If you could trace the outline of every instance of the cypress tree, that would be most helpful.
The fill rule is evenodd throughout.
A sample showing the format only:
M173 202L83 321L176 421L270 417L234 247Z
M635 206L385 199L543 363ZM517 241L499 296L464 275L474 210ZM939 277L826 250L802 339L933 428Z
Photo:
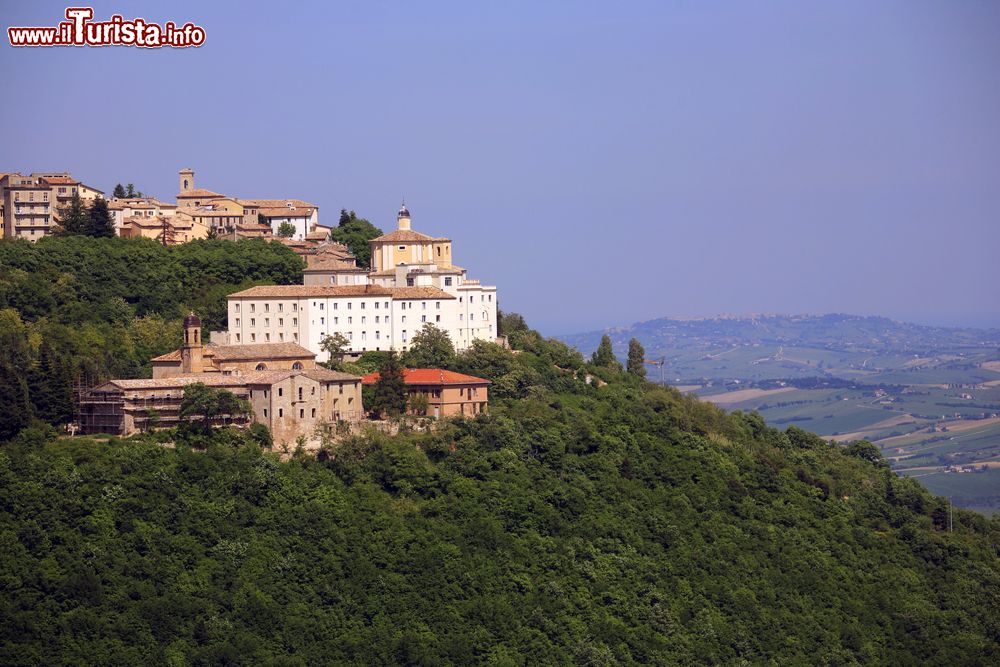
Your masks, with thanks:
M593 354L591 360L594 365L601 367L611 368L620 367L614 355L611 339L606 333L602 338L597 350Z
M644 378L646 376L645 357L645 351L643 347L636 338L632 338L629 343L629 348L627 362L627 371L631 374Z
M44 344L41 349L38 363L34 365L29 373L29 394L35 416L53 425L65 424L72 420L73 412L72 380L67 367L57 356L49 344Z
M113 191L113 197L117 199L126 198L126 192L124 188L121 183L117 183Z
M372 411L380 414L385 413L392 417L399 416L405 412L407 404L405 385L405 378L403 370L395 353L389 352L384 365L380 370L378 379L374 387L373 398L371 407Z

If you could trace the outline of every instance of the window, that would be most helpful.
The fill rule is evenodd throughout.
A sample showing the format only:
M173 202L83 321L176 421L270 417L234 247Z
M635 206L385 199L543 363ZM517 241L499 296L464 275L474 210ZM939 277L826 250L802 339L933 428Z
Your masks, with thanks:
M421 322L426 322L426 315L422 315L421 318Z
M319 308L321 311L325 309L324 308L325 304L321 302L319 305Z
M266 407L263 412L263 415L266 419L268 416L268 410Z
M422 302L422 310L426 310L427 306L427 302Z
M361 302L360 305L360 309L365 309L365 302Z
M236 318L235 320L235 324L237 327L240 326L240 318Z
M440 322L441 321L441 317L440 315L436 315L436 322Z
M292 310L293 312L297 312L297 303L292 303Z
M401 321L402 323L406 323L406 316L404 315L402 316L401 317Z
M251 338L250 337L251 342L255 342L256 340L255 333L252 333L250 334Z
M283 303L279 303L278 306L278 312L283 312Z
M366 316L362 316L361 319L361 324L365 324L366 322Z
M267 370L267 366L263 363L258 363L255 369L255 370L259 371L263 371Z
M322 317L320 319L320 324L323 325L325 324L325 319L326 318Z
M311 417L314 418L315 418L316 414L316 410L317 409L313 408L311 410Z
M335 302L331 305L333 306L333 310L337 310L338 308L338 304L339 303Z
M440 309L441 305L440 301L435 303L435 308L438 309Z
M377 329L375 332L375 339L378 340L380 339L380 333Z
M292 321L293 326L297 326L297 318L293 318Z
M303 389L304 388L300 387L298 389L298 399L301 401L303 398Z
M255 312L255 304L251 304L251 311L252 313Z
M240 305L241 304L237 303L235 305L235 312L240 312Z
M402 339L404 342L407 341L407 332L408 331L404 330L402 332Z
M389 303L388 301L384 303L384 305L385 309L389 309Z
M403 251L405 251L406 250L406 246L398 246L398 250Z
M474 314L472 313L470 313L470 321L474 320Z
M270 326L270 320L269 318L265 318L264 321L264 325L268 327Z
M374 307L375 309L379 309L379 302L375 302L374 305Z
M348 316L347 320L348 320L347 324L352 324L352 317L350 316Z
M240 342L240 334L238 333L236 333L236 341L239 342Z
M298 333L296 332L297 333L293 333L293 339L296 341L298 341Z
M339 317L334 317L333 320L333 324L337 325L339 321Z
M278 321L278 325L280 326L284 326L284 320L283 318L279 318Z
M266 303L264 305L264 312L269 312L269 305L270 304Z
M330 283L332 284L336 284L337 282L336 276L331 276L330 279Z
M284 341L284 334L280 332L279 331L278 337L279 335L279 341Z
M255 318L251 318L250 323L251 327L256 326L256 323Z
M491 303L493 299L493 295L491 293L488 297L488 298Z
M281 388L279 387L278 391L278 395L279 397L283 395L283 388Z
M380 316L376 315L375 318L375 323L378 324L380 320Z
M445 286L452 286L452 281L453 281L452 277L449 276L444 278L444 282Z
M279 408L278 413L278 417L283 417L283 409L281 408Z
M465 393L465 389L466 388L462 387L460 389L460 397L464 397Z
M347 308L348 310L352 309L352 302L347 302Z
M301 362L294 362L292 366L293 371L294 370L302 370L303 366Z
M270 333L265 333L265 340L266 342L270 342Z
M407 285L407 286L411 287L414 286L414 279L411 277L407 277L406 281Z

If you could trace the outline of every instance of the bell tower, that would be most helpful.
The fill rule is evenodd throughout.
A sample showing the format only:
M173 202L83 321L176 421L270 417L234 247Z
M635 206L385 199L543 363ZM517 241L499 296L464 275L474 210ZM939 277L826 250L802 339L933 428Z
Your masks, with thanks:
M186 168L179 171L179 193L183 193L195 189L194 180L195 173L191 168Z
M411 221L410 214L404 202L397 214L397 230L411 230Z
M204 373L203 360L203 352L201 338L201 320L192 312L183 320L184 338L183 345L181 349L181 373Z

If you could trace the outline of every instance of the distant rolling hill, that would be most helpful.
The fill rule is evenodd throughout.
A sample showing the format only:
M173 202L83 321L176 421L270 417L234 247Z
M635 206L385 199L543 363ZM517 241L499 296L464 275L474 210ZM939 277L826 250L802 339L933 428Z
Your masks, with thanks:
M893 379L904 385L914 372L924 373L932 381L948 382L971 375L976 382L1000 378L1000 373L983 368L981 364L1000 359L1000 329L945 328L904 323L881 317L830 314L826 315L771 315L727 316L701 319L661 318L627 326L559 337L587 354L596 349L602 335L608 333L619 356L625 356L629 339L636 337L644 346L649 359L665 357L667 373L673 382L735 379L752 380L820 376L854 379L892 373L902 375Z

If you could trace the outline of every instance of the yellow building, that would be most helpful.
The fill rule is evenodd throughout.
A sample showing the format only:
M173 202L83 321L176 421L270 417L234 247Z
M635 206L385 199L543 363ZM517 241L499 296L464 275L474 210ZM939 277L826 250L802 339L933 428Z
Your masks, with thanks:
M450 239L441 237L432 237L412 230L409 210L403 205L397 215L397 230L370 240L372 269L375 273L394 272L397 265L404 264L411 265L434 264L440 267L452 267L452 243Z

